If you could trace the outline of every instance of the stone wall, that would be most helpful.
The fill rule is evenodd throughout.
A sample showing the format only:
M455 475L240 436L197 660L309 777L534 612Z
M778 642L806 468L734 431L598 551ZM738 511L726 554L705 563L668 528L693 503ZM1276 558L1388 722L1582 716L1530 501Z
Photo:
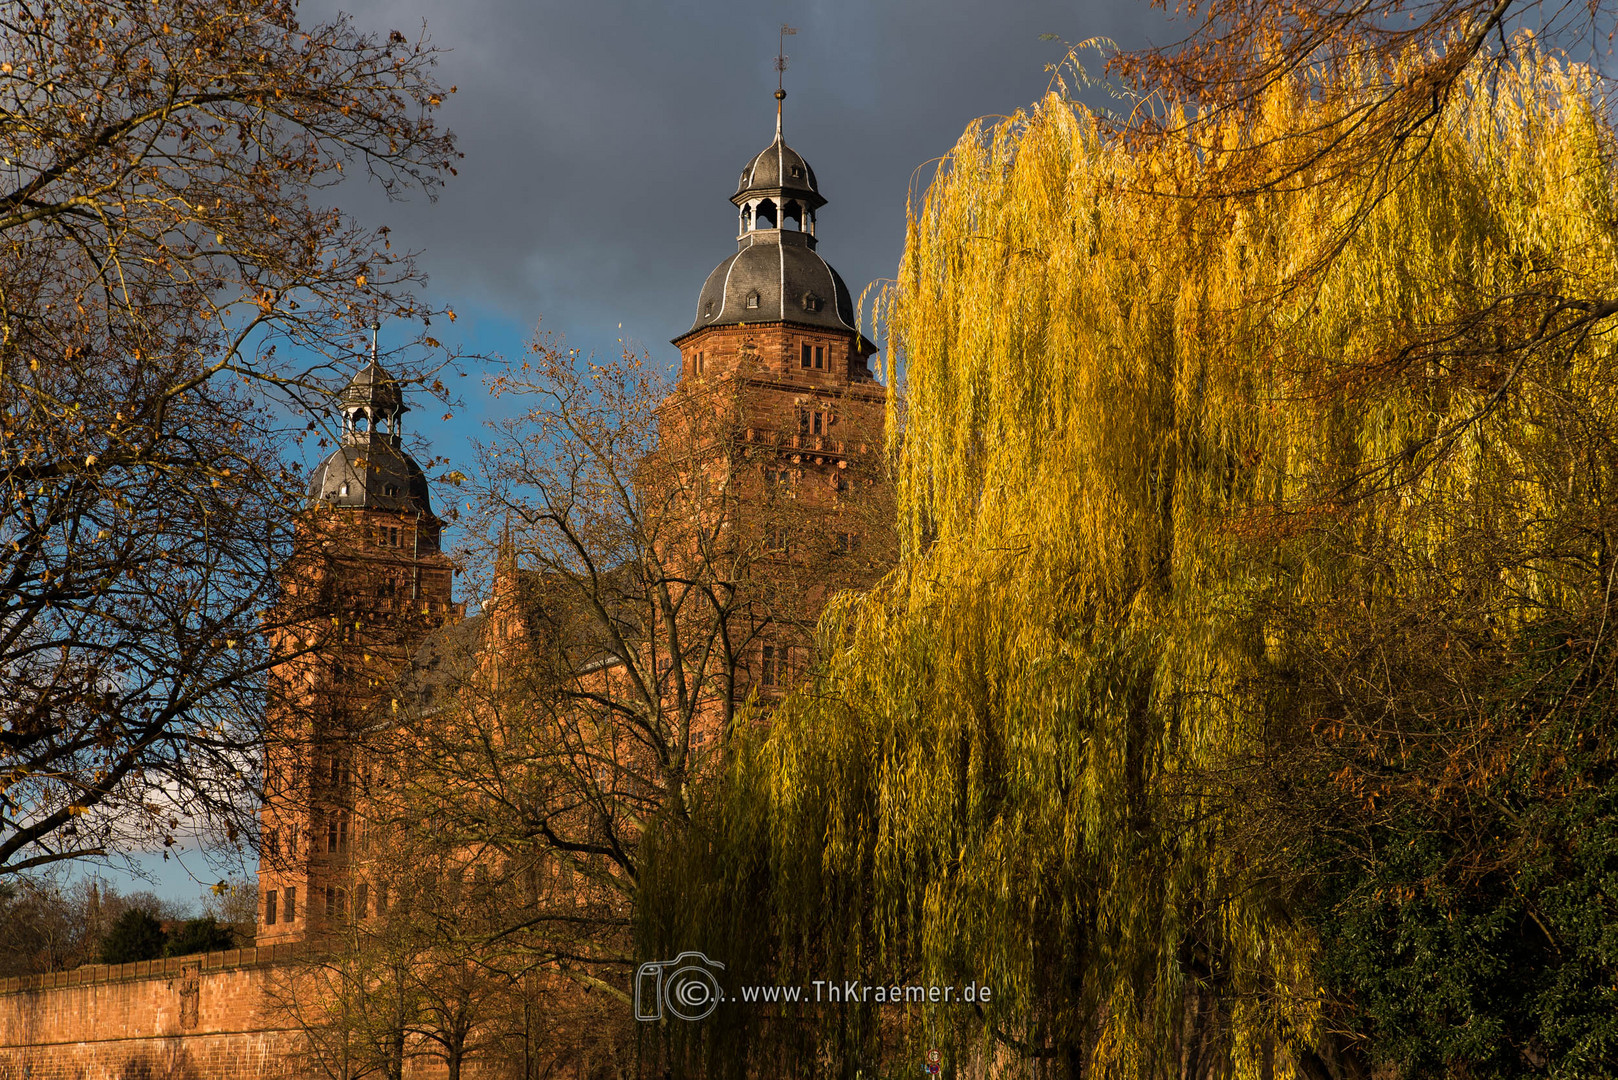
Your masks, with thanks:
M299 1036L272 1021L265 1008L265 993L273 968L291 959L294 950L285 946L237 950L115 966L91 965L66 973L0 980L0 1080L205 1080L291 1076L286 1062Z

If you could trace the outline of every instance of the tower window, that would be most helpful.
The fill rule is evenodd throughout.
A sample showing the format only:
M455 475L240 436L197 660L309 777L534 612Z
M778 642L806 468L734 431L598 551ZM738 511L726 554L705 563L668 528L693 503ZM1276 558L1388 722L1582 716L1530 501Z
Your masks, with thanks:
M362 919L368 916L368 886L366 882L361 882L356 885L354 897L354 913L356 918Z
M802 368L807 369L812 367L813 351L813 347L806 343L801 346L800 365Z
M349 844L349 823L347 815L343 813L334 813L328 822L327 836L328 844L328 852L334 853L347 851Z
M817 344L814 348L814 369L824 369L825 365L825 347Z
M297 908L296 904L297 896L297 890L295 886L289 886L284 889L284 921L290 923L295 921Z
M764 645L762 649L761 684L765 686L774 687L779 685L785 664L785 649L772 645Z
M277 918L277 910L278 892L270 889L265 896L265 910L264 921L266 926L272 926L276 924Z

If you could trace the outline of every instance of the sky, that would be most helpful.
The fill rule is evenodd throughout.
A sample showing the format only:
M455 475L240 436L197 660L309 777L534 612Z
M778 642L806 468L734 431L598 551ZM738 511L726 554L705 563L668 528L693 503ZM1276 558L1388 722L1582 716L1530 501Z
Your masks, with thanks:
M735 250L733 193L740 168L773 139L777 29L787 22L799 31L787 40L785 138L812 163L829 204L819 214L820 249L858 297L868 283L893 276L902 246L906 200L974 118L1007 114L1036 100L1051 83L1046 67L1066 54L1062 43L1103 36L1129 47L1180 36L1145 1L819 0L564 2L548 0L342 0L341 7L365 30L426 33L441 50L440 81L458 88L438 113L466 156L436 202L388 203L374 185L340 188L339 203L364 223L390 226L394 243L421 250L432 301L451 305L461 318L435 336L471 351L516 357L539 324L588 354L644 349L658 363L678 360L668 340L691 327L699 288L712 268ZM464 472L483 421L497 413L475 368L454 384L464 405L447 425L438 410L417 409L412 430ZM331 0L303 0L302 15L310 23L340 10Z
M857 298L868 283L893 276L901 253L907 200L975 118L1008 114L1037 100L1051 83L1047 66L1065 56L1062 42L1108 37L1124 48L1174 41L1181 33L1143 0L749 0L586 0L304 0L300 10L306 25L345 10L363 30L428 35L441 50L440 81L458 88L439 113L466 155L437 201L387 202L374 187L350 184L335 190L339 205L370 226L388 225L395 244L421 250L431 301L453 307L460 318L433 331L451 347L514 358L538 324L587 352L614 353L625 345L666 364L679 358L669 339L691 328L699 288L712 268L735 250L735 210L728 200L742 166L773 139L777 29L789 22L784 137L812 164L828 204L818 215L819 252L840 272ZM482 422L502 410L485 395L482 370L473 365L455 385L462 403L449 423L433 408L416 409L414 431L454 468L471 473ZM103 871L120 888L151 888L167 898L193 899L232 868L181 851L176 858L144 857L149 883Z

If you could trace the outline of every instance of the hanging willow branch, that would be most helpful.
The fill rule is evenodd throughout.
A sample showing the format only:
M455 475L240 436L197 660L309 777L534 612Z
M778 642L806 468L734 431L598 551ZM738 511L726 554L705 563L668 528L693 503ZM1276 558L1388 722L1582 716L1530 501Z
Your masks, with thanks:
M848 596L825 614L821 682L785 702L691 833L668 833L643 885L648 953L703 947L755 978L988 983L995 995L983 1008L822 1009L771 1018L739 1010L687 1049L714 1068L790 1045L801 1073L805 1053L852 1070L948 1044L955 1068L986 1075L1053 1068L1068 1076L1346 1076L1365 1066L1335 1030L1297 871L1307 837L1353 824L1331 808L1377 802L1358 767L1341 770L1338 803L1258 785L1281 755L1359 721L1393 731L1401 715L1437 716L1445 685L1470 692L1468 657L1499 655L1525 626L1600 594L1617 519L1611 505L1618 384L1608 307L1569 298L1618 296L1612 136L1587 76L1520 43L1512 67L1479 68L1443 106L1431 148L1384 197L1365 207L1331 182L1211 200L1153 194L1198 191L1217 162L1171 139L1131 149L1057 97L999 124L970 127L913 214L889 314L892 350L904 360L906 423L897 458L904 564L872 595ZM1329 124L1360 97L1357 85L1305 89L1283 80L1253 117L1218 133L1245 146ZM1299 691L1305 671L1327 670L1349 701L1388 696L1381 710L1323 720ZM1391 681L1392 654L1439 689ZM1316 268L1307 288L1280 288L1303 266Z

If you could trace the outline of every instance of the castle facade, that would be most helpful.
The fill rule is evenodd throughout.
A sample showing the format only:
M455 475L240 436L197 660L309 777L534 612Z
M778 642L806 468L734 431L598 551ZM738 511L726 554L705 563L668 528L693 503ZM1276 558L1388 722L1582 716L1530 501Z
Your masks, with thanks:
M626 546L638 553L580 573L593 553L525 547L521 511L503 549L493 598L470 620L455 596L455 563L440 547L443 530L424 472L403 446L404 392L373 355L336 400L339 444L311 475L306 519L283 588L322 617L280 635L267 735L256 949L0 983L0 1080L68 1080L295 1075L302 1032L288 1019L287 996L324 992L298 972L299 957L336 948L404 902L397 875L385 868L375 800L413 751L399 734L453 707L475 714L470 692L508 691L518 668L533 672L522 713L628 745L589 793L597 817L545 819L607 840L559 869L576 896L623 873L611 856L659 798L719 754L738 715L756 719L812 665L814 620L836 589L867 585L891 562L893 544L883 463L885 390L871 372L876 347L860 332L850 290L818 250L822 197L814 171L782 138L779 92L774 139L743 167L735 193L737 247L702 283L691 328L672 339L680 357L677 385L658 409L658 445L628 482L640 532ZM416 1049L401 1065L405 1075L443 1075L442 1058ZM555 867L524 869L530 895Z

